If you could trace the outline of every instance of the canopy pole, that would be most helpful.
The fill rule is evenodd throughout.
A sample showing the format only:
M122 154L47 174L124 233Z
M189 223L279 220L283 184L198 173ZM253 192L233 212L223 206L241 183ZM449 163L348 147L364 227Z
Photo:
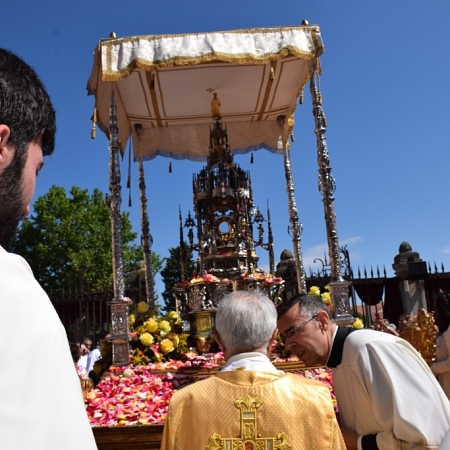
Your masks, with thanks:
M281 127L281 134L278 143L278 149L283 151L286 182L287 187L291 234L292 238L296 268L296 274L298 290L299 294L306 294L306 279L303 262L301 247L301 234L303 230L303 227L298 218L298 212L294 193L295 189L292 175L290 153L290 149L284 144L285 140L283 134L286 120L286 116L279 116L278 121Z
M150 226L147 208L146 186L145 181L145 176L143 164L143 158L139 155L139 178L140 200L141 226L142 231L141 240L143 248L145 275L146 296L147 302L152 310L155 306L154 291L154 285L151 254L151 249L153 241L150 231Z
M112 343L112 364L116 366L129 365L129 327L128 308L129 300L124 298L124 273L122 239L122 225L120 209L121 207L121 189L120 180L119 149L117 115L116 103L114 97L114 92L112 92L110 103L110 124L109 128L110 134L110 148L109 187L110 191L109 206L111 213L112 249L113 277L113 288L114 298L108 303L110 307L112 328L110 340Z
M351 283L345 280L342 275L342 271L335 211L334 204L334 194L336 187L336 183L331 173L330 160L325 135L327 124L325 115L322 106L322 96L320 90L319 77L320 69L319 60L318 58L310 63L310 88L313 107L313 113L315 121L315 132L317 139L317 145L319 172L319 191L323 197L326 227L331 273L331 281L330 285L332 294L333 307L335 319L340 325L344 325L353 323L354 319L349 312L349 287Z
M140 133L142 129L142 124L136 123L134 127L137 136L139 151L139 181L140 199L141 235L141 242L143 249L146 293L146 299L151 309L155 308L154 282L152 266L151 251L153 240L150 231L150 226L148 214L146 191L145 175L143 163L143 159L141 155L140 144Z

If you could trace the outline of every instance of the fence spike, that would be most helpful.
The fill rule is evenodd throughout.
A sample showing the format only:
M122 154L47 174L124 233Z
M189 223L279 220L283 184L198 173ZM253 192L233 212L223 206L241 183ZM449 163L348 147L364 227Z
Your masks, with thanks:
M444 273L445 272L444 267L443 261L442 263L441 261L441 265L442 273Z
M374 278L373 271L373 269L371 265L370 272L371 274L371 278Z
M431 273L431 268L429 260L428 263L428 272Z
M380 274L379 267L377 264L377 277L380 278Z
M436 274L438 271L437 266L435 260L434 263L434 268Z
M387 276L385 265L383 265L384 277L385 279Z

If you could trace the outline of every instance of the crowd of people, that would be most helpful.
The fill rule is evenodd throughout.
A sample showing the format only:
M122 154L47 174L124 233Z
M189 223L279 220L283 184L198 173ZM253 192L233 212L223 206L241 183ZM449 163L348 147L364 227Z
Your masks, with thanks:
M225 356L226 365L217 375L185 387L174 393L164 427L162 450L279 449L450 449L450 405L447 396L450 390L450 294L440 293L436 299L436 322L438 329L436 361L430 368L412 346L392 332L381 333L374 330L358 330L338 326L319 296L296 295L276 308L271 300L253 291L242 291L229 294L221 300L216 313L214 336ZM95 449L96 445L86 413L74 362L88 375L101 355L100 349L92 349L92 340L70 346L64 329L47 295L37 282L24 258L7 251L19 221L28 214L38 172L43 167L43 158L54 151L56 127L55 112L45 88L34 70L13 53L0 48L0 284L2 292L2 308L0 332L0 352L3 366L15 371L2 371L0 381L0 448L11 450L28 448L58 450ZM284 345L308 366L321 365L333 368L334 387L339 408L339 424L336 416L328 389L320 383L277 370L267 355L278 332ZM16 311L26 311L29 318L25 335L20 339L10 339L17 334ZM393 327L379 322L384 331ZM107 331L99 339L107 340ZM53 347L49 355L48 341Z

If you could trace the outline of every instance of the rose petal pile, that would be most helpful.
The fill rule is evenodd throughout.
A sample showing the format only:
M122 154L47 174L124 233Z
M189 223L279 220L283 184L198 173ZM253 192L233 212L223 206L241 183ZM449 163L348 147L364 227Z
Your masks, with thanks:
M215 369L223 360L223 354L220 352L209 357L188 353L185 361L171 361L143 366L133 366L122 368L114 367L104 375L96 389L88 394L86 400L86 409L91 425L105 427L141 424L146 425L154 425L163 424L167 413L168 404L175 390L196 380L192 375L183 373L183 369L195 367L203 369ZM329 369L315 368L298 372L298 375L323 382L330 390L330 394L337 412L336 398L332 386L332 373ZM156 373L163 370L172 372L164 374ZM280 358L280 362L290 360L286 358Z

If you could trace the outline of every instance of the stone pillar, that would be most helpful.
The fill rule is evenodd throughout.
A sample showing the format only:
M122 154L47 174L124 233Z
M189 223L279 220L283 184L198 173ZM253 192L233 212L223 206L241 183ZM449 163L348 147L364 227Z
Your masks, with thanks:
M399 289L401 294L402 300L403 313L407 314L411 316L416 316L420 308L427 309L426 298L423 283L423 279L427 278L426 263L420 258L419 253L413 251L409 243L403 242L399 248L399 254L394 257L394 263L392 266L396 275L399 279ZM424 269L422 274L411 274L411 265L417 265L417 263L423 263Z

